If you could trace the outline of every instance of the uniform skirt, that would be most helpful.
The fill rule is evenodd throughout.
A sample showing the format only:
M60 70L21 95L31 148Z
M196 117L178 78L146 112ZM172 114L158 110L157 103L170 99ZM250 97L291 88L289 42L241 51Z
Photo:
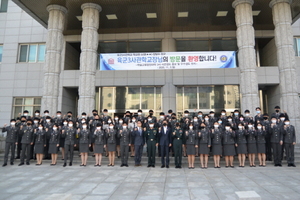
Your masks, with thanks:
M38 154L44 154L44 144L40 143L35 143L35 153Z
M199 148L199 154L209 154L210 150L210 147L209 149L208 144L202 143L200 143Z
M187 155L195 155L196 154L196 150L195 145L191 144L187 144L186 147L186 151Z
M59 148L60 147L64 148L65 138L60 138L59 144Z
M89 144L87 143L80 143L79 146L79 152L82 153L88 153L89 151Z
M257 153L264 154L266 153L266 148L265 143L257 143Z
M235 149L235 148L234 144L224 144L223 147L224 152L223 153L224 156L234 156L236 154Z
M236 147L237 153L238 154L247 154L247 147L246 143L241 143L243 144L238 144L237 149Z
M110 152L116 151L116 143L111 143L107 144L107 151Z
M104 145L102 144L95 144L94 147L94 153L96 153L100 154L104 153Z
M48 153L51 154L57 154L58 152L58 148L56 143L50 143L49 145L49 149Z
M257 152L257 148L256 143L248 143L247 148L248 146L248 153L251 154L256 154Z
M222 145L220 144L213 144L212 147L212 154L215 155L222 155Z

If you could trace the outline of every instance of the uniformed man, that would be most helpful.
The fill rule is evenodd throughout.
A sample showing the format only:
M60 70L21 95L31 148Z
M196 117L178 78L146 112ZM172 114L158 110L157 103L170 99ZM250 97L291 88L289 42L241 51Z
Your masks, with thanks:
M57 111L56 116L53 120L53 123L58 125L59 128L63 127L62 126L63 120L61 111Z
M21 116L21 118L19 122L17 121L16 125L19 130L18 133L17 149L17 154L16 159L20 159L21 152L22 148L21 139L22 141L22 131L20 131L21 129L21 127L25 127L26 125L26 116Z
M177 122L175 126L176 126L174 130L173 131L172 137L173 139L173 145L175 160L175 168L181 168L182 160L182 145L183 131L180 127L180 123Z
M2 132L7 132L6 138L5 149L4 160L4 164L2 165L4 168L7 164L9 152L11 152L10 164L12 165L14 164L15 152L15 148L18 141L18 129L15 124L16 124L16 120L15 119L11 119L10 122L10 126L7 127L7 124L4 124L4 129L3 127Z
M64 147L65 151L64 158L64 163L63 167L66 167L66 165L68 158L68 152L70 152L70 161L69 166L72 166L73 157L74 147L76 147L77 142L76 133L76 129L74 127L74 123L72 120L68 122L68 128L66 130L62 130L62 137L65 138L65 142Z
M274 166L282 166L281 163L282 152L283 136L281 127L278 125L276 117L272 117L271 122L272 122L270 130L270 135L271 133L270 139L272 146L273 152Z
M139 109L138 112L138 116L136 118L137 121L142 121L143 123L144 119L144 116L142 114L142 110Z
M284 123L285 123L283 133L283 138L284 146L286 154L287 164L288 162L288 167L296 167L296 165L294 163L294 147L296 143L296 139L295 128L293 125L290 125L290 122L288 118Z
M280 119L280 115L283 114L287 120L289 118L286 112L284 110L284 113L281 113L280 108L279 106L276 106L274 107L275 113L272 113L271 118L273 118L273 117L277 119L277 120Z
M19 166L24 165L25 155L25 151L26 153L26 165L30 165L30 157L31 145L33 145L33 139L34 130L32 126L33 121L31 120L33 119L28 119L27 122L26 126L21 126L20 129L22 137L21 144L22 142L22 148L21 161L19 165Z
M154 123L152 120L149 124L149 128L144 128L144 135L146 139L147 146L148 160L148 166L146 167L155 167L155 162L156 146L158 146L158 132L157 128L154 127Z
M149 114L148 117L151 117L154 123L157 123L157 119L154 115L154 114L153 110L149 110Z
M126 122L123 122L122 126L122 130L120 130L118 134L118 138L120 139L120 147L121 163L121 167L125 166L128 167L128 160L129 152L129 148L131 145L131 131L128 129L127 124Z
M46 121L47 116L48 117L52 118L49 116L49 111L47 110L44 111L44 116L41 117L41 124L42 122L45 127L45 125L47 122Z
M258 123L256 122L261 122L261 124L264 119L263 118L263 114L261 112L261 108L259 107L256 108L256 113L257 113L254 118L255 122L256 125Z

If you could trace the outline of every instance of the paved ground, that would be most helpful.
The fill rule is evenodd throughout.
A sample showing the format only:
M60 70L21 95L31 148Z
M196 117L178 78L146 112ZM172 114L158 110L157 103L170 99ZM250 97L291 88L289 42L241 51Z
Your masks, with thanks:
M62 168L62 161L60 160L57 166L50 166L50 161L46 160L41 166L35 166L35 161L31 161L31 165L19 167L19 160L16 161L14 166L0 167L0 199L14 199L19 200L26 199L30 200L37 199L53 199L57 200L62 199L94 199L98 200L103 199L149 199L153 200L162 199L179 200L194 199L237 199L235 191L255 191L261 196L263 200L286 199L300 199L300 166L293 168L287 167L286 163L282 168L274 167L270 162L266 168L259 167L251 168L249 166L243 167L213 169L212 165L212 157L209 161L210 164L208 169L200 169L198 158L196 164L197 168L188 170L186 162L188 159L184 158L184 169L175 169L173 157L171 160L171 168L167 169L165 168L161 169L158 163L155 168L146 168L146 157L143 158L142 167L133 167L133 158L130 158L130 166L127 168L122 168L117 165L114 167L108 167L107 158L104 158L101 167L94 167L94 158L89 156L88 167L79 167L80 162L76 152L75 160L73 166ZM1 158L1 166L3 161L3 154L0 154ZM115 164L119 164L119 158ZM221 165L224 166L223 160ZM235 160L235 165L238 165Z

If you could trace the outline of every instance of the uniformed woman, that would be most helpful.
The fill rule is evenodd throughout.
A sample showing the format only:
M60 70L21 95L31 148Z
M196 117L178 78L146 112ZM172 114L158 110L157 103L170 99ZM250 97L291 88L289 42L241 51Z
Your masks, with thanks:
M129 125L128 123L128 128L129 128L131 132L137 127L137 124L136 117L132 117L131 123ZM130 157L134 157L135 154L134 143L135 138L132 136L131 139L130 151L131 153Z
M87 130L87 124L85 121L82 125L82 129L78 129L77 131L79 142L79 149L81 156L81 160L82 162L80 166L86 166L87 162L88 155L89 149L90 145L91 147L91 143L90 132L88 128Z
M197 142L197 134L198 134L196 130L195 131L192 123L190 123L189 126L189 130L188 130L185 132L186 136L186 152L188 156L189 169L194 169L194 163L195 159L196 149L198 147Z
M261 123L257 123L257 150L259 162L260 163L259 166L261 167L265 167L266 165L265 161L266 159L266 142L265 138L266 134L265 128Z
M60 141L59 146L61 149L62 156L62 160L64 160L65 149L64 146L65 142L65 138L61 137L60 136ZM69 120L65 119L63 120L63 124L61 128L60 127L60 132L62 135L62 131L67 129L68 127L68 121Z
M42 161L44 152L44 148L46 145L46 130L45 132L43 124L39 124L38 127L38 129L35 129L34 139L35 143L35 150L37 162L36 165L38 166L42 164Z
M222 131L223 130L219 129L219 123L217 122L214 123L214 127L211 131L212 145L212 153L214 157L214 167L216 168L220 168L220 157L222 154Z
M256 139L257 134L255 129L253 125L253 122L249 122L248 126L247 135L248 150L248 154L250 165L250 167L256 167L255 162L255 156L257 152L257 148Z
M97 167L96 166L100 167L101 166L102 156L103 152L104 154L104 149L106 145L105 144L106 137L105 136L105 132L101 129L101 125L102 124L98 123L94 132L93 136L95 139L95 144L94 148L95 158L96 164L93 166Z
M175 159L175 168L181 168L182 158L182 146L183 130L181 128L179 123L177 121L175 129L173 132L172 139L173 137L173 147Z
M115 157L116 147L116 129L115 131L114 126L111 122L109 125L109 129L108 129L106 134L107 142L107 148L109 160L109 162L108 166L114 166Z
M194 130L196 130L196 132L199 132L200 124L196 115L195 117L194 115L193 119L192 123L193 123ZM199 145L196 149L196 157L200 156L199 155L198 153L199 151L198 147L199 149Z
M235 142L236 149L238 156L239 163L239 167L244 167L245 165L245 160L247 152L247 148L246 131L243 123L239 123L238 126L238 130L236 130L236 144Z
M50 139L49 140L49 152L47 153L51 154L52 161L50 165L52 166L56 165L57 161L57 155L60 141L60 137L61 135L59 129L58 131L59 127L57 124L54 124L52 130L48 130L48 134Z
M232 168L234 167L233 162L234 157L236 153L235 150L235 133L231 128L231 126L228 122L225 126L225 129L222 137L223 145L223 151L224 149L223 155L225 156L226 168L227 168L230 166Z
M202 169L207 169L208 163L208 156L210 151L211 141L210 131L209 128L207 128L205 123L201 123L200 128L200 130L198 134L199 138L198 143L201 166Z

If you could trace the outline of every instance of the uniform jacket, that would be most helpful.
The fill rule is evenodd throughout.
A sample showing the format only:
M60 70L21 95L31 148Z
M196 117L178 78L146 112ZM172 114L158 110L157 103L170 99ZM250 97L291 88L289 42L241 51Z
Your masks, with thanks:
M69 145L73 145L77 143L76 133L76 129L74 127L72 128L68 127L68 128L64 130L64 133L62 133L62 137L65 138L65 144Z
M202 130L201 128L199 132L201 133L199 137L199 144L204 144L211 145L211 138L210 134L211 134L209 129L207 128L203 128Z
M186 144L189 145L189 144L193 145L197 145L198 139L198 135L196 134L198 134L196 130L188 130L185 135L186 137Z
M34 134L34 130L32 126L28 127L30 126L24 126L21 131L22 136L21 143L24 144L28 144L33 143L34 139L33 134Z
M82 129L78 132L78 137L80 145L81 144L91 144L90 130L88 129Z
M292 143L296 142L296 140L295 127L292 125L288 125L290 126L285 126L283 130L284 142L285 143Z
M95 144L97 144L104 145L106 142L105 143L106 139L105 132L102 130L97 130L97 128L94 132L93 136L95 139Z
M6 138L6 142L13 143L19 142L18 141L19 130L18 127L14 126L7 126L9 127L4 127L2 130L2 132L7 132Z
M131 132L127 127L126 129L122 129L118 134L118 138L120 138L120 145L126 145L128 146L131 142Z

